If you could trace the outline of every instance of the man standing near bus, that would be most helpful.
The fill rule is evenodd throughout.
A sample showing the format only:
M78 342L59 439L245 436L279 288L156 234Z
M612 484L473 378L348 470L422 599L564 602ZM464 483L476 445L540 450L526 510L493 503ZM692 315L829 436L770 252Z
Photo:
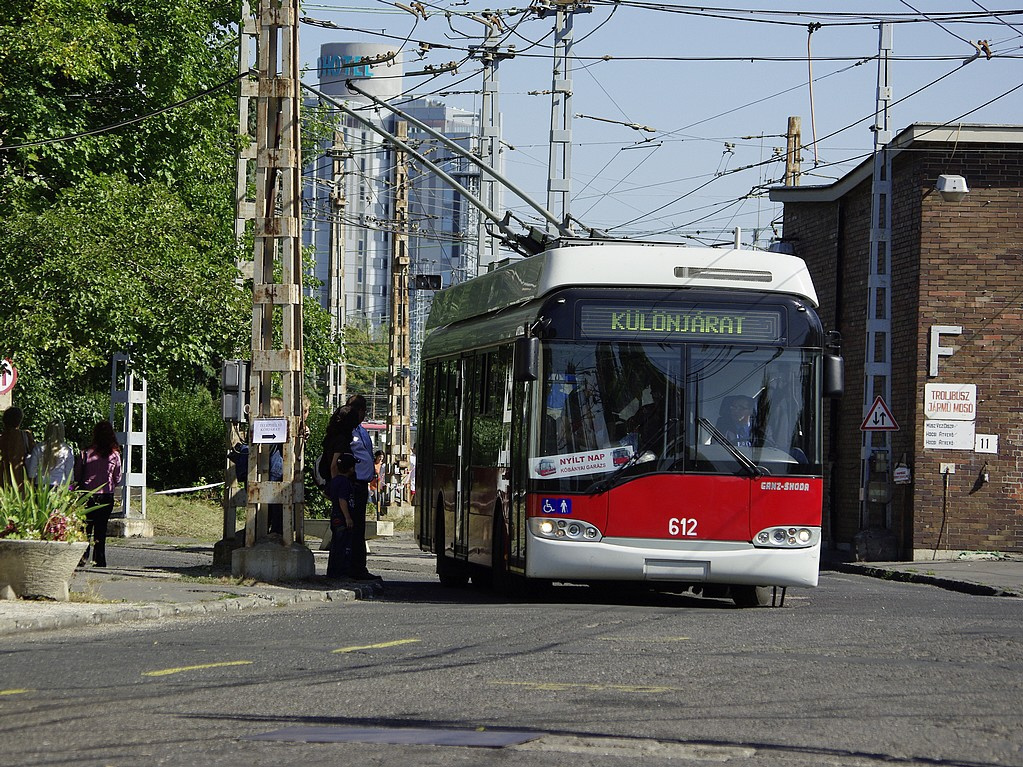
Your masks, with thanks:
M353 580L378 581L382 579L368 571L366 561L366 515L369 493L369 485L376 475L372 442L368 432L362 425L367 415L367 402L363 395L351 395L346 402L358 416L359 425L352 432L351 450L356 459L355 476L353 483L352 497L353 503L352 515L354 524L352 531L350 572Z

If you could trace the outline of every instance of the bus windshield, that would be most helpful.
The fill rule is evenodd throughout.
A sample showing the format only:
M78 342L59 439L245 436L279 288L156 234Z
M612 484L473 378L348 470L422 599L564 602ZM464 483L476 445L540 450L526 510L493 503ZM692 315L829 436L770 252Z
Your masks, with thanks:
M798 348L692 344L552 341L545 344L541 418L529 474L548 491L589 491L647 474L665 472L738 475L812 475L821 472L821 448L818 435L819 352Z

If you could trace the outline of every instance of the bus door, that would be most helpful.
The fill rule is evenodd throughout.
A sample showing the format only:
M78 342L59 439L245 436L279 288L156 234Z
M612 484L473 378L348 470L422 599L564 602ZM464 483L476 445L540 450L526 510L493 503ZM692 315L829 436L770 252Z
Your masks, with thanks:
M464 400L467 417L466 448L462 456L464 465L461 507L464 517L465 542L468 561L489 566L492 560L492 539L495 528L495 515L507 502L508 435L505 420L505 402L509 372L510 348L504 347L491 351L481 352L466 360L469 385Z
M509 375L510 397L510 467L508 523L509 531L509 568L521 572L525 566L527 503L527 492L529 472L529 439L532 426L530 417L531 409L529 405L534 382L514 381Z
M451 531L448 535L452 542L453 552L457 558L465 558L468 548L468 509L470 501L471 471L471 452L469 443L471 404L472 397L470 388L472 379L474 361L472 357L463 357L455 363L458 367L458 386L457 409L458 415L457 438L457 459L453 503L454 518Z

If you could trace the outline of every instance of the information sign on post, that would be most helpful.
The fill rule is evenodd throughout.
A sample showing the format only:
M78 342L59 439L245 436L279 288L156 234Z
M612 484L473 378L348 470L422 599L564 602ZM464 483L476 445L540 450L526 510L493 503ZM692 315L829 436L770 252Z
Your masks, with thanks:
M288 420L284 417L271 417L269 418L257 418L253 421L251 433L251 443L279 444L287 442L288 428Z

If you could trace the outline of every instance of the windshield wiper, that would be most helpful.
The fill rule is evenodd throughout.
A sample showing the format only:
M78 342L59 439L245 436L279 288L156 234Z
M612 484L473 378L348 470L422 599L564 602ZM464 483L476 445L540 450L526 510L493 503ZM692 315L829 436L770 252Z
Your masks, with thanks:
M641 462L640 459L654 443L658 441L665 434L669 428L678 422L679 418L668 418L656 433L647 439L635 450L626 463L617 468L611 475L596 481L586 488L585 493L603 493L615 486L620 475L628 468Z
M711 433L712 437L718 440L739 463L751 473L754 478L764 476L768 473L764 468L759 466L751 459L745 455L722 434L709 420L704 417L699 417L697 420L699 424L705 427Z

